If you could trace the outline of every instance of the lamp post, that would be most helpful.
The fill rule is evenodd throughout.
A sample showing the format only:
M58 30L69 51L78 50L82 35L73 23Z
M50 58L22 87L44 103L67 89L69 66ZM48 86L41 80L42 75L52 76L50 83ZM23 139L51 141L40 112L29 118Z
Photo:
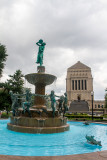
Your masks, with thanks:
M92 122L93 120L93 98L94 92L92 90L91 94L92 100Z

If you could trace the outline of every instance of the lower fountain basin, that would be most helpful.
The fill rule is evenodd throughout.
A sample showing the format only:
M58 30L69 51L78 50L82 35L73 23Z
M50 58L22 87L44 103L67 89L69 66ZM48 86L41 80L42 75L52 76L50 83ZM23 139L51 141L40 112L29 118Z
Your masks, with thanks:
M66 124L67 123L67 119L64 117L65 118L60 117L56 118L36 118L20 117L13 117L13 115L10 119L10 123L7 124L7 128L10 130L18 132L29 133L56 133L63 132L69 130L69 126L70 125Z

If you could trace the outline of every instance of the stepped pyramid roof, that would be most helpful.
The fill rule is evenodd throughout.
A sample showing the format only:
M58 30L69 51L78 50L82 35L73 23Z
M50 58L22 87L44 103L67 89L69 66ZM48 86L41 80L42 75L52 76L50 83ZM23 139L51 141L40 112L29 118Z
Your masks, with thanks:
M86 69L90 70L91 68L84 64L79 61L77 63L67 69Z

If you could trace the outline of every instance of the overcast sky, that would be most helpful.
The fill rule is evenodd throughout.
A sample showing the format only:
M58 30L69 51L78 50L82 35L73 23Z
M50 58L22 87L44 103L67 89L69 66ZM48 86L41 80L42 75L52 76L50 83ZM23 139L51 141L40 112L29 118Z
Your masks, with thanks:
M52 88L57 93L61 94L65 92L67 68L73 65L78 61L80 61L85 64L91 67L92 71L94 91L95 99L104 99L105 89L107 86L107 0L0 0L0 43L6 45L7 51L8 56L3 74L2 81L5 81L8 77L8 75L13 74L18 69L22 70L23 74L33 73L37 71L37 65L35 62L37 57L38 47L36 44L37 41L42 38L46 43L44 54L44 64L46 68L46 72L57 76L57 81L52 85L47 88L48 93ZM25 80L25 86L33 87L29 85Z

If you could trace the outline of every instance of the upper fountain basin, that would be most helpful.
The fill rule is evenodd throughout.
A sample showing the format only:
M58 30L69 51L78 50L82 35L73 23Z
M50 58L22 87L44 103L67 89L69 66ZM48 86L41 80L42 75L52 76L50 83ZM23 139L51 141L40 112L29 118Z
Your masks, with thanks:
M56 76L50 74L42 73L33 73L25 75L25 77L29 83L34 84L32 85L42 84L46 86L46 85L50 85L51 84L57 79Z

